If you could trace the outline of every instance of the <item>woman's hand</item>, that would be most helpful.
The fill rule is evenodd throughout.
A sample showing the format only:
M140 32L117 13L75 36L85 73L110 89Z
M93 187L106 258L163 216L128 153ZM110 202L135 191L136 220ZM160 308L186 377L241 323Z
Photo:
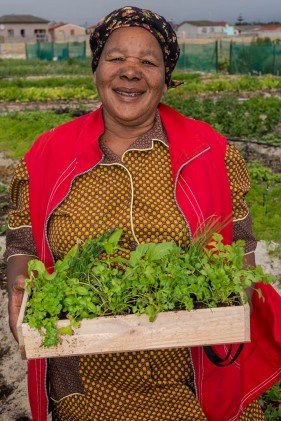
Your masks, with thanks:
M17 342L18 342L17 322L20 310L24 292L24 287L26 276L22 275L18 275L14 281L8 283L8 291L9 299L8 303L9 319L9 325L12 333Z
M25 255L18 255L9 257L7 264L8 293L9 299L8 305L9 317L9 325L13 335L18 343L18 335L16 326L19 314L24 292L24 288L25 280L28 276L28 262L36 257L33 256Z

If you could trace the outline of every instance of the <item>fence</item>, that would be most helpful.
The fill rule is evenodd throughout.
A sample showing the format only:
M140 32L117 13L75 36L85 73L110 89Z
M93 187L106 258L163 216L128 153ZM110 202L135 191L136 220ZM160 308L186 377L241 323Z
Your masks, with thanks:
M179 60L177 66L177 70L186 70L208 72L218 72L218 42L213 42L206 44L187 44L185 43L180 45L180 49L181 51Z
M239 43L223 41L216 41L205 44L191 44L185 43L180 45L181 54L177 66L177 70L182 70L210 72L216 72L223 70L233 74L264 74L281 75L281 43L275 42L262 42L256 41L249 43Z
M62 60L70 58L81 59L85 59L86 55L86 41L81 42L64 43L46 42L42 43L40 42L33 44L26 44L26 59L32 59L55 60Z

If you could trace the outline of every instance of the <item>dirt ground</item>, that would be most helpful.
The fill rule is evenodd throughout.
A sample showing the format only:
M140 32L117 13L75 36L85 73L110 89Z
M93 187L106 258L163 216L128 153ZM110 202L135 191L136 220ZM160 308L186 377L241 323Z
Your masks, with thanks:
M26 361L21 360L17 344L14 340L8 328L7 299L5 269L5 265L2 258L5 247L5 235L0 236L0 421L27 421L31 420L30 411L27 395L26 370ZM261 241L258 245L256 256L257 264L261 264L264 270L268 273L272 273L279 276L278 282L280 286L281 261L277 259L270 259L266 244ZM15 162L5 159L0 153L0 179L2 183L8 184L15 167ZM7 213L8 193L0 193L0 199L1 203L0 210L0 229L5 222L5 218Z
M3 234L0 238L0 417L1 421L26 421L31 420L30 411L27 395L26 372L26 362L22 360L19 353L17 344L9 330L8 324L7 301L5 266L2 256L5 248L5 237ZM6 159L0 154L0 177L1 183L8 184L10 180L16 164L12 160ZM0 193L0 228L6 223L5 219L7 212L7 206L9 199L7 193Z

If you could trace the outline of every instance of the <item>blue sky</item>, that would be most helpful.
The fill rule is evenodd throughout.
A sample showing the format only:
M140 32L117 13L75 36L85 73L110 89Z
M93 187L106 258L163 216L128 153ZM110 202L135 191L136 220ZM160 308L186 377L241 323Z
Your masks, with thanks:
M71 22L82 25L86 24L89 25L94 24L104 15L119 7L126 5L132 5L152 10L159 13L167 19L172 20L177 23L187 20L197 20L201 19L212 20L224 20L234 24L238 17L241 13L245 21L281 21L281 0L171 0L131 0L127 1L103 0L0 0L0 15L11 14L31 14L54 21L58 21Z

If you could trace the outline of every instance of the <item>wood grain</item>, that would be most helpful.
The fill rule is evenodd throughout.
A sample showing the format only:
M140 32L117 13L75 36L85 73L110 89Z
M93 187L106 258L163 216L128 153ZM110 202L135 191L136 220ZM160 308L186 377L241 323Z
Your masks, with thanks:
M54 347L47 348L41 346L42 338L36 330L30 328L27 324L22 322L26 304L27 297L25 297L18 323L21 356L27 359L89 354L96 353L108 353L178 347L246 342L250 342L250 310L248 304L237 306L195 310L191 311L164 312L159 314L154 322L149 322L147 315L138 316L132 315L100 317L90 320L83 320L79 328L74 330L74 334L61 336L61 343ZM58 327L69 325L69 320L62 320L58 322Z

